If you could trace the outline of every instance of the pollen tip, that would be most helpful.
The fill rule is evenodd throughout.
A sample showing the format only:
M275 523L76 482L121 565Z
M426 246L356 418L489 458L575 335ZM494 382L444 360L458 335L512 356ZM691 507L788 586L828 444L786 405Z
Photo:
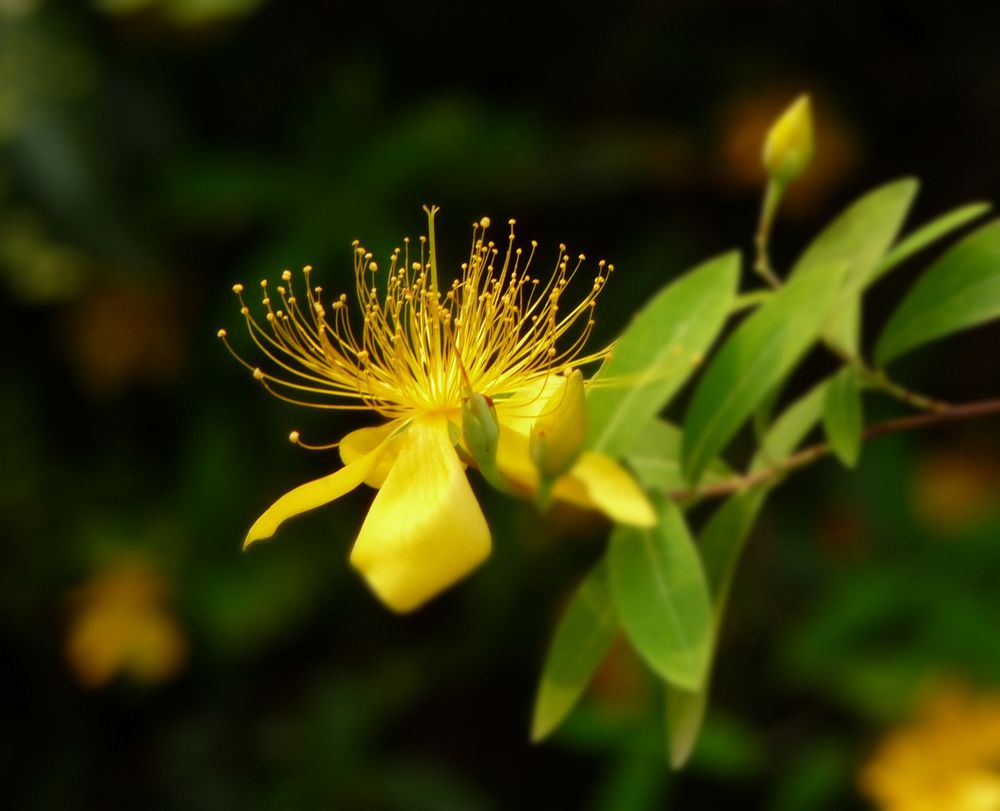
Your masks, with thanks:
M253 375L254 379L262 382L264 378L264 374L260 368L255 368L253 371Z
M293 444L299 444L300 434L297 430L292 430L289 435L289 441Z
M227 331L224 329L219 329L217 333L217 337L221 338L225 338L227 335Z
M238 294L242 292L244 288L243 284L238 283L233 285L232 289L234 293Z
M290 282L292 274L290 270L285 269L282 274L282 279L286 282Z
M268 281L266 278L261 280L260 285L262 288L266 288L268 283Z
M491 219L485 216L480 219L479 223L480 227L485 229L489 227L491 223Z
M303 272L307 274L311 272L313 268L312 267L311 265L305 265L303 268Z

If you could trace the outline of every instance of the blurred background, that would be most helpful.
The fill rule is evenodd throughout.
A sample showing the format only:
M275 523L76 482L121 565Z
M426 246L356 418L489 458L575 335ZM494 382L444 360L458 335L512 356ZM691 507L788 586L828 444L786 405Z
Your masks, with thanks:
M800 91L814 94L819 158L788 199L774 238L775 263L784 268L820 226L865 189L910 172L925 182L910 223L1000 191L1000 60L986 2L925 11L922 3L638 2L465 4L268 2L264 0L0 0L0 298L4 307L0 401L0 644L0 791L4 808L685 809L846 809L871 807L859 787L879 768L906 791L921 762L893 764L886 735L929 735L937 751L962 751L968 730L1000 727L994 693L1000 689L1000 423L984 421L871 443L853 474L830 461L795 477L775 495L748 547L728 613L705 735L688 770L672 776L666 768L662 697L624 643L617 645L581 708L549 743L528 744L530 708L545 647L562 602L602 547L604 528L586 514L511 504L475 483L495 534L495 556L475 575L413 617L390 616L347 568L346 555L372 494L360 491L289 525L277 540L240 553L246 527L277 495L340 464L335 453L309 453L287 443L290 428L315 442L332 441L364 419L306 413L268 397L226 353L214 333L242 324L230 287L311 263L326 290L350 289L353 238L382 255L424 227L420 204L438 202L442 260L462 261L473 219L511 217L554 258L559 242L619 266L598 310L598 340L611 338L652 290L707 256L751 244L761 181L758 146L769 121ZM1000 393L1000 331L994 326L951 339L899 363L900 379L956 402ZM926 255L878 285L870 298L868 338L926 263ZM948 717L920 734L928 705ZM892 404L869 403L871 418L898 413Z

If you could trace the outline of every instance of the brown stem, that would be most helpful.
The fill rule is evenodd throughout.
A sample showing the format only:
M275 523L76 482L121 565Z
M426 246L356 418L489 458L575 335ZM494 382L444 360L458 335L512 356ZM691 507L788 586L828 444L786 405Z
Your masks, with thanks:
M780 463L746 475L703 487L670 492L669 497L676 501L722 497L745 490L758 485L765 484L790 472L809 465L831 454L829 443L821 442L790 455ZM941 410L884 421L870 425L863 431L862 440L866 442L883 435L927 428L947 423L1000 414L1000 399L958 405L949 405Z

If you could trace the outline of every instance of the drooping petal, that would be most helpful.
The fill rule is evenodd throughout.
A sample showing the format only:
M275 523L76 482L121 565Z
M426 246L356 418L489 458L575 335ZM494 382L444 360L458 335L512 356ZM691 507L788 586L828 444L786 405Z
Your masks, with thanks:
M349 465L384 443L386 443L385 452L380 461L363 482L376 489L381 487L395 461L402 443L403 435L397 433L403 423L398 419L383 425L358 429L346 435L339 443L339 453L344 464Z
M490 548L489 529L450 440L446 420L425 418L413 421L407 430L397 459L373 503L351 553L351 563L361 572L372 589L387 606L400 613L414 609L467 574L488 556Z
M271 537L284 521L294 516L333 501L358 486L370 476L380 462L385 451L385 444L381 444L360 458L329 475L300 486L282 496L260 516L250 529L244 543L244 550L253 542Z
M590 509L597 509L616 522L634 526L653 526L656 522L656 515L644 492L631 475L615 461L603 455L585 452L570 471L556 481L552 494L557 499ZM497 461L501 473L519 487L530 493L537 489L539 481L538 473L529 456L527 436L502 425Z
M554 497L595 507L618 523L641 527L653 527L657 521L656 515L646 495L631 475L611 458L600 454L585 452L567 476L557 483L553 492Z

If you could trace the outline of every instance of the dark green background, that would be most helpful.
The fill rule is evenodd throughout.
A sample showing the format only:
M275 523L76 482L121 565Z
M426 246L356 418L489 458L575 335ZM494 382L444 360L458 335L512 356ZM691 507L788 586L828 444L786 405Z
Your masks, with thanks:
M985 3L700 3L265 3L244 15L178 24L156 9L115 17L81 3L49 2L21 15L9 0L0 9L0 426L1 803L8 808L709 809L846 809L858 804L854 776L883 726L905 711L914 685L939 672L1000 683L998 425L985 422L871 444L854 475L829 462L801 474L776 495L750 545L731 604L706 736L688 772L667 773L661 699L623 644L585 705L549 744L526 743L534 683L558 606L601 547L604 531L591 517L560 511L543 517L477 487L494 532L496 552L487 566L419 614L391 617L348 569L345 556L371 496L367 490L287 526L276 541L239 553L246 527L275 496L338 465L335 454L305 454L285 441L291 427L315 441L332 441L365 418L302 412L271 399L226 355L214 332L241 324L230 286L311 262L328 290L351 287L350 240L359 238L380 256L422 227L421 203L438 202L442 260L461 261L473 219L518 217L522 238L609 258L619 269L598 310L598 338L610 339L651 291L709 254L749 245L757 211L756 145L766 121L801 90L811 91L819 116L819 159L778 225L774 258L784 267L817 228L864 189L909 172L925 181L911 223L1000 190L1000 65ZM63 656L71 590L123 554L139 552L165 571L192 651L184 671L163 686L79 687ZM899 364L899 375L915 387L962 402L999 393L996 325L942 343ZM916 261L872 293L868 338L922 267ZM941 478L979 497L928 516L915 491ZM798 384L831 366L819 357ZM872 415L895 413L894 406L872 402Z

